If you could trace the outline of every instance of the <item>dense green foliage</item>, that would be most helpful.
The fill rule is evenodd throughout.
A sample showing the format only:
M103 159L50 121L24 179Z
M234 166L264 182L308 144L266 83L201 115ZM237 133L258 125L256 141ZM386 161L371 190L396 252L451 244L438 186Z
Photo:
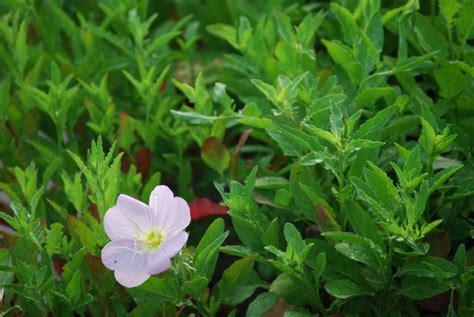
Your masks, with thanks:
M1 199L0 298L1 316L185 316L261 316L270 309L267 316L474 316L474 164L474 2L470 0L350 0L324 1L254 0L250 1L188 0L163 1L131 0L69 1L59 0L1 0L0 5L0 187ZM101 224L105 211L115 204L119 192L147 201L151 190L161 182L189 201L205 196L228 207L229 215L203 217L192 222L187 247L173 261L173 267L136 288L123 289L100 261L100 251L108 241Z

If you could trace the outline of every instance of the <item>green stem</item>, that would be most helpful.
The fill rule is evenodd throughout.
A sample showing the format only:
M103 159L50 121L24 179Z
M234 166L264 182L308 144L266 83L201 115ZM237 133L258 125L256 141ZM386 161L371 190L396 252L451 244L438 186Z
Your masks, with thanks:
M433 163L435 159L431 153L430 156L428 159L427 171L430 177L434 176L433 175Z
M339 197L340 217L341 215L343 221L342 225L342 229L345 230L346 224L347 219L345 213L345 198L343 193L345 185L344 164L345 163L343 151L342 150L343 146L341 143L341 147L339 150L339 156L338 163L339 167L338 176L338 183L339 187L338 194L339 192Z
M316 293L316 306L323 316L327 316L327 313L325 308L322 302L321 301L318 290Z
M190 76L190 82L193 83L195 82L195 74L193 64L193 52L192 48L190 48L187 53L189 62L188 64Z
M453 311L454 314L453 300L454 302L454 295L455 287L451 286L450 296L450 300L448 308L448 315L451 315Z
M52 114L51 117L55 126L56 130L57 140L57 144L58 148L61 148L62 144L62 128L59 123Z
M315 299L315 305L322 315L325 316L327 315L326 309L321 301L319 293L319 289L314 289L314 285L308 282L309 281L305 279L301 277L300 276L300 280L303 281L303 285L304 283L306 289L310 292Z
M384 278L385 288L388 290L391 284L393 276L392 275L391 265L393 256L393 249L392 242L389 236L389 234L386 228L384 226L383 229L387 238L388 244L388 262L387 268L386 272L384 267Z

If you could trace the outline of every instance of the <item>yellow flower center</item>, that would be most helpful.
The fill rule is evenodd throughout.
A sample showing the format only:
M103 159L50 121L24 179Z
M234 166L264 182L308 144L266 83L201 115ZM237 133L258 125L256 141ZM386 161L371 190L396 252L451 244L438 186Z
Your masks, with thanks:
M138 239L141 243L145 250L146 251L150 251L158 249L165 239L165 235L163 231L160 229L152 228L154 229L151 229L146 233Z

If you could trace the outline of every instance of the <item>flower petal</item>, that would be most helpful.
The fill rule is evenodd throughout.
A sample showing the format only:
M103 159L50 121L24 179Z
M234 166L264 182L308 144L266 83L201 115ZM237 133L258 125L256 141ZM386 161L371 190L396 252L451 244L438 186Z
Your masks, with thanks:
M147 266L147 272L152 275L160 273L168 269L171 265L170 258L175 256L182 248L186 242L188 238L188 233L184 232L180 232L174 238L165 240L161 246L157 250L153 252L148 254Z
M105 214L104 219L104 228L107 235L111 240L133 240L141 232L153 226L153 210L148 206L140 201L126 195L119 195L116 206L111 207Z
M182 249L188 238L188 233L183 231L180 231L175 237L171 239L167 239L160 247L159 250L160 250L169 257L173 257Z
M138 247L134 241L111 241L102 249L101 258L103 263L108 269L112 270L116 270L129 271L135 268L142 262L146 262L145 254L139 251Z
M169 209L164 212L163 219L163 230L165 231L167 239L172 239L179 233L185 229L190 223L191 219L189 206L185 200L179 197L174 197Z
M174 196L173 192L166 186L162 185L158 186L156 186L154 190L151 192L149 200L149 204L150 206L156 213L158 215L163 213L163 210L168 210L170 206Z
M163 272L167 270L171 267L171 263L170 258L166 256L167 255L163 253L158 250L153 253L149 253L148 256L147 267L146 272L151 275L155 275Z
M107 268L115 271L116 280L122 285L126 287L134 287L141 284L148 279L150 275L146 271L148 258L147 254L139 251L134 241L111 241L103 248L101 256L102 257L102 261Z
M114 275L118 283L125 287L130 288L138 286L145 282L150 276L149 274L144 271L138 271L128 272L120 271L116 271L115 270Z

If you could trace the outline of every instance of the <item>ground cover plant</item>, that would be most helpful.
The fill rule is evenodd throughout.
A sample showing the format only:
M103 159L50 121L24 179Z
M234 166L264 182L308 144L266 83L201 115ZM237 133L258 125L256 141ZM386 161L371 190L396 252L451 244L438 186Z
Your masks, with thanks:
M0 316L474 316L474 164L474 4L472 0L362 0L313 1L123 0L77 1L2 0L0 6Z

